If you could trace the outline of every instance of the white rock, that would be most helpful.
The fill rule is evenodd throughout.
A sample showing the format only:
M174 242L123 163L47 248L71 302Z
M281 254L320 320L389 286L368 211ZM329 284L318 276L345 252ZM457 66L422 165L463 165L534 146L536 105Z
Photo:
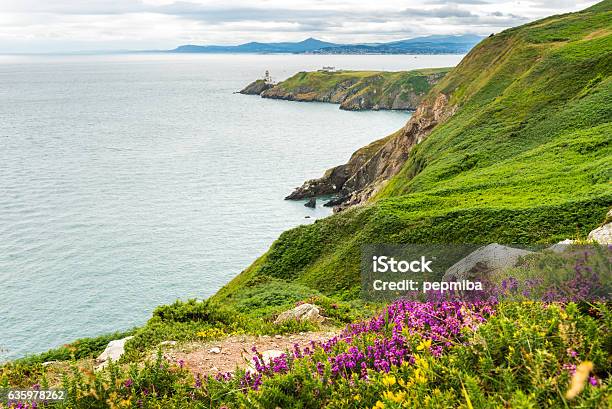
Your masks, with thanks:
M210 348L208 352L213 354L217 354L221 353L221 348L217 347Z
M99 370L105 367L112 361L116 361L124 354L125 350L125 344L128 340L133 338L131 335L122 339L110 341L105 349L96 360L95 370Z
M556 253L561 253L571 246L575 241L570 239L566 239L558 243L554 244L546 249Z
M319 323L323 322L325 319L325 317L321 316L318 309L314 304L305 303L296 307L291 310L286 311L280 314L277 318L274 323L279 324L290 320L307 321Z
M164 341L159 344L161 346L174 346L178 343L175 341Z
M468 278L470 272L474 270L490 272L497 272L507 268L515 267L520 258L533 253L531 251L515 248L500 245L496 243L493 243L479 248L457 262L446 271L443 278L444 281L453 281Z
M600 244L612 244L612 222L609 222L600 227L597 228L590 232L587 238L589 240L595 241ZM607 214L607 219L612 218L612 209L610 209Z
M271 349L273 350L266 350L262 352L261 351L262 359L262 360L264 364L268 364L275 358L281 357L281 356L286 354L286 352L284 351L279 350L275 350ZM254 362L251 362L246 370L250 370L252 372L257 372Z

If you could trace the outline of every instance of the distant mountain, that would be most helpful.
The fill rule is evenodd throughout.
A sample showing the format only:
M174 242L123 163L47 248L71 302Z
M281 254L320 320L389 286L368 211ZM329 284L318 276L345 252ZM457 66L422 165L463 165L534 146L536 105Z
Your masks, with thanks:
M287 42L271 43L251 42L235 46L217 46L181 45L170 52L193 53L297 53L310 52L324 48L337 46L337 44L321 41L313 38L309 38L300 42Z
M385 43L358 44L340 45L326 47L316 50L311 51L308 53L321 54L448 54L461 54L466 53L484 38L483 37L474 35L458 35L454 36L436 35L415 38Z
M296 53L319 54L421 54L466 53L483 38L475 35L459 35L455 36L433 35L434 36L421 37L385 43L337 44L309 38L300 42L287 42L271 43L251 42L234 46L222 46L212 45L208 46L192 45L182 45L168 52L185 53Z

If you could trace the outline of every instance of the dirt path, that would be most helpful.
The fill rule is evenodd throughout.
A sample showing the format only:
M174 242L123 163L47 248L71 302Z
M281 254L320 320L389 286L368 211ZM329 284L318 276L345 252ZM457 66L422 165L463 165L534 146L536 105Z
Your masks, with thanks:
M231 372L238 368L247 368L253 355L251 347L255 346L260 353L270 350L283 351L287 350L292 351L296 342L302 348L309 345L311 341L325 341L338 334L338 330L331 331L310 332L280 336L248 336L244 335L232 336L216 341L192 343L167 349L164 353L164 357L171 362L183 365L195 374L208 375L214 375L220 372Z

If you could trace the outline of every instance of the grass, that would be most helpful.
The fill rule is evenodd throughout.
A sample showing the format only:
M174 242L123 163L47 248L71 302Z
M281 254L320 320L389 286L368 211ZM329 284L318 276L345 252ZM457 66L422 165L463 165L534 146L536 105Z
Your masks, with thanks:
M451 68L433 68L427 69L399 72L367 71L301 72L281 82L272 90L268 92L274 95L282 95L289 96L293 99L341 103L341 109L368 109L376 107L380 109L414 109L420 100L433 86L433 79L437 80L449 72Z
M612 203L612 34L612 1L607 0L579 13L556 16L496 34L478 45L424 97L433 101L439 93L446 93L457 112L414 148L404 166L368 203L283 233L269 250L209 300L182 302L157 308L147 325L129 332L133 336L123 361L96 375L78 369L79 361L97 355L109 339L126 336L122 334L76 342L66 347L0 367L0 386L28 386L39 381L44 388L48 373L41 363L48 360L65 360L76 368L60 381L72 394L65 407L309 407L475 407L608 407L612 315L607 304L500 303L478 328L463 328L452 345L438 357L428 353L427 332L410 334L408 346L413 349L414 363L392 366L388 372L368 369L368 379L351 376L329 379L331 354L349 352L349 345L342 341L328 351L318 348L313 356L325 363L321 369L310 359L290 361L291 369L266 376L257 391L246 388L240 375L229 380L208 379L203 386L186 371L159 361L143 364L141 359L164 340L188 341L237 333L270 334L314 329L310 324L293 322L281 326L273 325L274 316L301 301L313 302L337 325L364 319L382 308L360 300L360 270L361 245L376 243L551 243L567 238L585 238L588 232L602 223ZM311 81L322 89L352 75L358 81L378 81L382 74L369 72L298 74L286 82L293 87ZM573 371L583 362L595 368L575 401L566 397ZM367 333L353 346L366 349L382 339L380 333ZM384 142L377 141L356 153L369 158ZM385 337L393 333L389 314L383 311Z
M458 66L444 77L425 98L433 99L442 91L458 109L450 119L436 127L429 137L414 149L400 172L388 182L370 202L307 226L301 226L283 233L266 254L214 296L217 301L242 304L253 297L243 283L268 277L346 301L359 298L360 247L365 243L486 243L496 241L506 243L550 243L567 238L584 237L602 222L612 203L612 146L612 68L611 1L583 12L549 18L494 35L475 47ZM312 76L326 86L333 75L317 72ZM296 86L308 77L299 73L288 83ZM366 78L373 74L362 72L359 76ZM381 145L375 143L369 151Z

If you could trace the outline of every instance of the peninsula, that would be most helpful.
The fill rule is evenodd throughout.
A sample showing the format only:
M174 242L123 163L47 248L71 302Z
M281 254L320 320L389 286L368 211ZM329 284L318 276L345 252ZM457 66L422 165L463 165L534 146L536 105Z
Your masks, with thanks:
M300 72L285 80L275 84L265 79L256 80L239 92L243 94L260 95L265 98L310 102L314 101L340 104L340 109L347 110L415 110L423 98L452 68L443 68L425 69L400 72L368 71L337 71L330 68L312 72Z

